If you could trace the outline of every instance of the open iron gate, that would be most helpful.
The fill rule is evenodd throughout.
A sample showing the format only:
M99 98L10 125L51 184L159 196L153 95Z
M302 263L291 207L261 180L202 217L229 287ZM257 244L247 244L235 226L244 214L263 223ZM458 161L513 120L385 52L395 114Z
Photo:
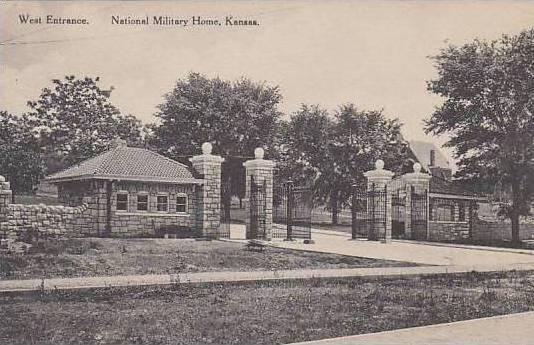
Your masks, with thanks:
M218 237L221 238L230 238L231 218L231 206L232 194L230 181L223 180L221 185L220 206L220 223Z
M311 187L299 186L294 186L293 181L288 181L274 188L273 193L273 238L296 239L311 239L311 215L313 207L313 195Z

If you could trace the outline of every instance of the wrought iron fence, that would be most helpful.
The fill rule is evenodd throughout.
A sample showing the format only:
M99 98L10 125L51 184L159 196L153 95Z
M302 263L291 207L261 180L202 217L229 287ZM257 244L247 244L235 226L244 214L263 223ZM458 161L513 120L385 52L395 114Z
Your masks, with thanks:
M413 239L420 240L424 240L428 239L428 191L426 190L417 194L412 186L411 195L411 225L412 235Z
M391 198L391 208L392 238L404 238L405 234L405 227L406 205L406 192L402 190L392 191Z

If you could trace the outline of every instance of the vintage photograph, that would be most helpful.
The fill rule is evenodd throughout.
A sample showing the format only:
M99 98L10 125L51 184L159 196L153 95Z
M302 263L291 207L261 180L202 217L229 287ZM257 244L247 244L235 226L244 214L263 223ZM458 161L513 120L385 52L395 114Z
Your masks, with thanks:
M0 1L0 344L200 344L443 345L534 344L534 112L534 1L311 0L279 1Z

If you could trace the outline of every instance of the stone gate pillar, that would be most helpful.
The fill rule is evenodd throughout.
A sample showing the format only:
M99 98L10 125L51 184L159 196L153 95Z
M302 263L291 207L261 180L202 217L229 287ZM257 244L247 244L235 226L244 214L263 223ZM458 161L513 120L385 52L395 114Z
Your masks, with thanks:
M246 169L246 192L245 201L246 223L246 238L251 240L251 205L250 201L251 191L251 178L253 178L255 183L261 186L265 186L265 210L258 209L265 214L258 214L259 218L264 219L265 223L265 240L272 240L272 228L273 206L273 171L275 163L273 161L263 159L264 155L264 150L261 148L256 148L254 152L255 159L247 161L243 164Z
M375 164L375 169L364 173L367 180L367 207L373 207L375 211L370 213L375 215L369 220L371 223L368 238L371 240L376 240L382 238L386 243L391 241L392 226L391 221L391 213L392 209L391 205L391 192L388 185L394 174L393 172L384 169L384 162L381 160L377 160Z
M9 206L11 202L12 193L9 182L6 182L5 178L0 175L0 238L5 240L8 232L9 223L8 220L9 210Z
M202 155L195 156L190 159L193 167L202 177L205 181L203 185L199 187L197 192L196 209L196 226L203 236L210 238L214 238L218 237L220 224L221 180L221 165L224 160L221 156L212 155L212 144L207 142L202 145Z
M405 215L405 234L407 239L413 239L414 231L412 223L412 191L418 194L429 192L429 190L431 175L421 172L421 164L416 162L413 166L413 173L408 173L402 176L405 183L406 192ZM429 212L428 207L429 203L427 199L426 205L427 209L422 211L426 214L427 221L426 223L428 228L428 222ZM427 232L427 229L422 229L426 232Z

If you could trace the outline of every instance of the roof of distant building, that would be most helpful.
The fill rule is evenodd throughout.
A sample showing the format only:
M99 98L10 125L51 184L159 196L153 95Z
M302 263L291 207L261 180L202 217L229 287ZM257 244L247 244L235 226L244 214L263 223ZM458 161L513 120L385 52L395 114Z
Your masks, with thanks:
M419 141L409 141L410 148L423 168L428 171L428 167L430 166L431 158L431 151L434 151L434 166L450 169L451 168L449 162L439 148L434 144L429 142Z
M146 149L129 147L125 145L116 145L115 147L96 156L81 162L69 168L46 177L47 181L54 182L89 179L124 180L171 183L201 183L203 180L195 178L188 166L163 156L157 153Z

